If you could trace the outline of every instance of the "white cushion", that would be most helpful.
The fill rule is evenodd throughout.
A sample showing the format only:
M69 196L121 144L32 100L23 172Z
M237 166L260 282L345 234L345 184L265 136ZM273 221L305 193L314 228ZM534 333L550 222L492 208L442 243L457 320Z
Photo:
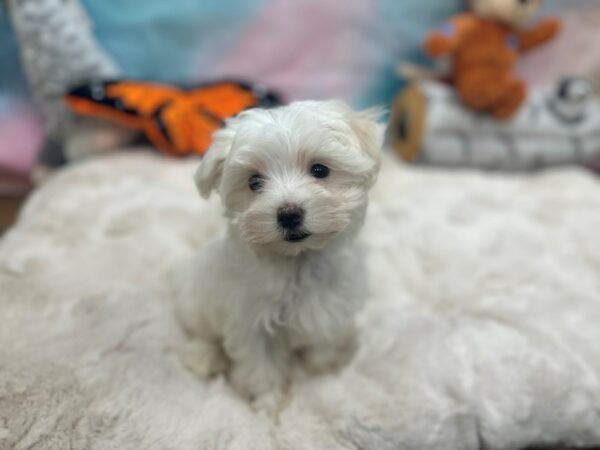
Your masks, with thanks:
M600 445L600 182L581 169L564 169L534 176L432 171L404 167L388 158L373 195L364 236L371 249L369 258L372 298L362 317L361 351L342 374L311 378L299 376L277 417L254 410L236 396L223 379L205 383L185 371L176 353L184 339L170 310L175 287L167 273L225 225L217 198L205 203L195 192L191 176L197 162L180 162L142 153L111 156L65 170L32 197L15 228L0 243L0 448L87 449L421 449L516 448L549 443Z

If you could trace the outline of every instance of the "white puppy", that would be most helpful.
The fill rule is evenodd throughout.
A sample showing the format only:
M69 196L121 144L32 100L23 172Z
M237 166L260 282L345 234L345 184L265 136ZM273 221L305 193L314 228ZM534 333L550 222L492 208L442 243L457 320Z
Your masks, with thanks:
M206 376L225 371L231 361L229 376L234 388L250 398L284 386L288 382L293 363L299 360L310 373L337 369L351 358L356 346L355 315L366 300L367 281L364 257L355 238L364 221L369 191L377 176L382 133L373 112L356 113L340 102L306 101L275 109L253 109L239 115L218 132L195 177L198 188L206 199L214 188L220 194L229 222L227 232L204 246L193 266L193 281L184 294L178 309L180 319L192 339L185 362L197 373Z

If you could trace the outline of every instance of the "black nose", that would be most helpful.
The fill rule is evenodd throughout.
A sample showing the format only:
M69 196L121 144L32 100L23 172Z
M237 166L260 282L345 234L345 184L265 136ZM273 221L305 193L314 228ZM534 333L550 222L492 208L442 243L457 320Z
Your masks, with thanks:
M293 230L298 228L302 224L304 217L305 213L303 209L299 207L295 206L284 206L279 209L277 213L277 219L280 226L285 229L289 230Z

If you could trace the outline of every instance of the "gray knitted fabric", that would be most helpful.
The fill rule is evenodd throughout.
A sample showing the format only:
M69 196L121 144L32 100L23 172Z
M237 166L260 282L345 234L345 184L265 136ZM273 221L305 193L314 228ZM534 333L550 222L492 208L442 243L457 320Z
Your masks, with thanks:
M16 36L19 42L23 66L29 81L32 94L45 116L49 135L54 139L63 139L73 118L63 100L63 96L70 86L90 78L115 78L119 73L117 66L107 53L100 47L92 32L92 24L78 0L5 0Z

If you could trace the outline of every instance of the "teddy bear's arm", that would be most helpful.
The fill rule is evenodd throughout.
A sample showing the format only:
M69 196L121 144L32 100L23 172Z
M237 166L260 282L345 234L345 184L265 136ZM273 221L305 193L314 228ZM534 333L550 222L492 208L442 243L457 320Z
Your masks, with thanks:
M560 30L560 22L556 19L549 19L540 23L531 29L523 31L518 35L520 52L526 52L549 41L555 37Z
M475 18L467 14L455 16L452 20L445 23L438 29L430 33L425 42L425 50L429 56L434 57L446 56L452 54L458 47L472 28L475 26Z

